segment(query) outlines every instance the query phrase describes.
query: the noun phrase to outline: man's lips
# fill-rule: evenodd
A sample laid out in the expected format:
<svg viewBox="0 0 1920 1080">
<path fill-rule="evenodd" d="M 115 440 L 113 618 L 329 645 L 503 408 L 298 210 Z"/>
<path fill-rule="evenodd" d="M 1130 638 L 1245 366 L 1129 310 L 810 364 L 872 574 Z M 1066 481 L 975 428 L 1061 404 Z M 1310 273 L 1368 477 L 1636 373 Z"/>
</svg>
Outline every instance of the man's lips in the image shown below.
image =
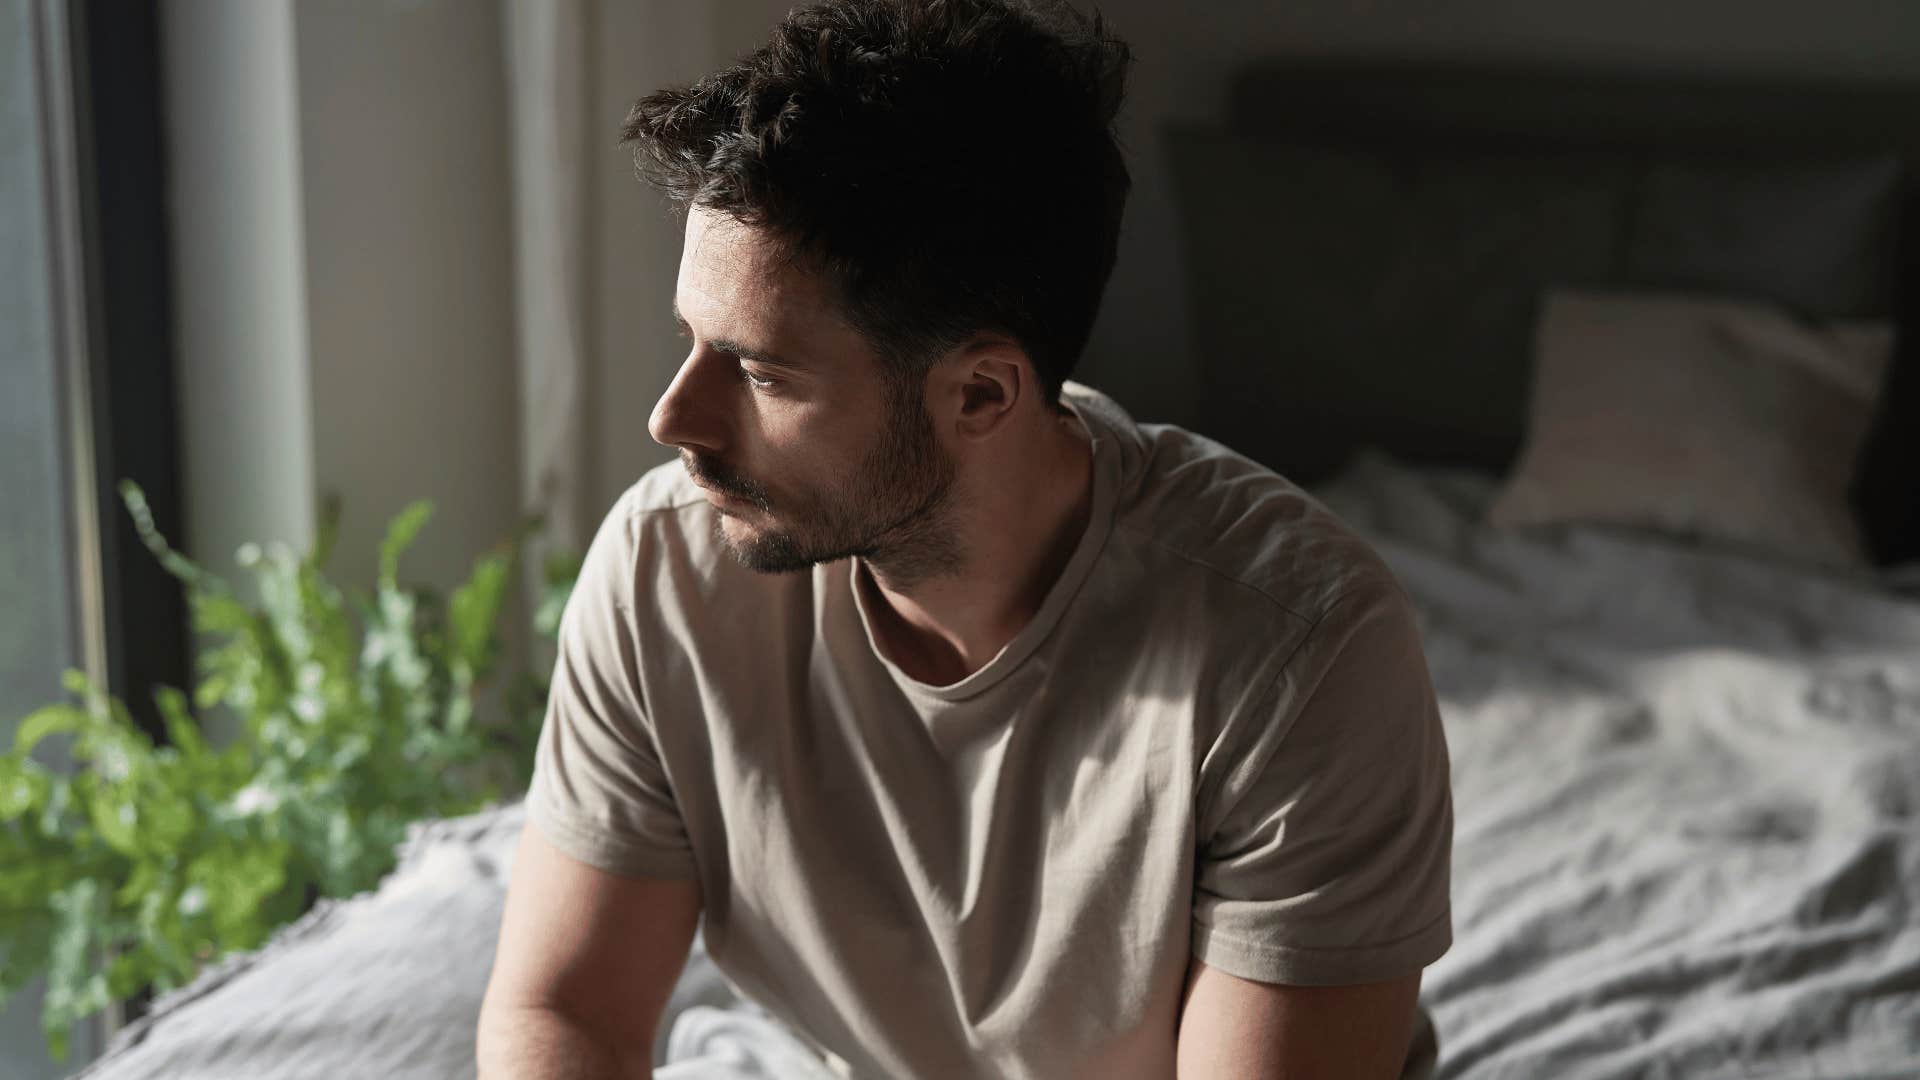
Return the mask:
<svg viewBox="0 0 1920 1080">
<path fill-rule="evenodd" d="M 750 504 L 751 501 L 696 480 L 695 485 L 700 488 L 711 498 L 739 504 Z"/>
<path fill-rule="evenodd" d="M 697 468 L 694 461 L 683 455 L 682 466 L 689 481 L 704 492 L 712 502 L 758 507 L 762 504 L 757 497 L 723 488 L 713 481 L 708 474 L 713 471 L 702 466 Z"/>
</svg>

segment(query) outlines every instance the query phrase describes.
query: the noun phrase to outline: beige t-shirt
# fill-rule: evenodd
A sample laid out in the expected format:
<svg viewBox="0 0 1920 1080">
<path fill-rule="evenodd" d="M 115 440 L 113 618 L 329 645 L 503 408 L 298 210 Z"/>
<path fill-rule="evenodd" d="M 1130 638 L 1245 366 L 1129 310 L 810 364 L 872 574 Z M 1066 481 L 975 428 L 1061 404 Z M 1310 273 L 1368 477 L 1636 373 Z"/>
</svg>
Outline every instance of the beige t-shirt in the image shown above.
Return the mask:
<svg viewBox="0 0 1920 1080">
<path fill-rule="evenodd" d="M 1382 561 L 1321 505 L 1272 472 L 1179 427 L 1136 424 L 1105 395 L 1071 382 L 1062 397 L 1092 438 L 1094 474 L 1089 525 L 1035 618 L 983 668 L 947 687 L 917 683 L 875 649 L 860 560 L 840 560 L 799 574 L 762 575 L 740 566 L 716 544 L 716 512 L 675 462 L 650 471 L 621 497 L 594 538 L 567 611 L 527 809 L 556 848 L 619 875 L 698 878 L 708 950 L 735 986 L 861 1077 L 1172 1077 L 1180 1000 L 1190 955 L 1243 978 L 1290 984 L 1364 983 L 1416 972 L 1449 948 L 1452 811 L 1444 737 L 1409 602 Z M 1431 1069 L 1432 1033 L 1424 1018 L 1406 1075 Z"/>
</svg>

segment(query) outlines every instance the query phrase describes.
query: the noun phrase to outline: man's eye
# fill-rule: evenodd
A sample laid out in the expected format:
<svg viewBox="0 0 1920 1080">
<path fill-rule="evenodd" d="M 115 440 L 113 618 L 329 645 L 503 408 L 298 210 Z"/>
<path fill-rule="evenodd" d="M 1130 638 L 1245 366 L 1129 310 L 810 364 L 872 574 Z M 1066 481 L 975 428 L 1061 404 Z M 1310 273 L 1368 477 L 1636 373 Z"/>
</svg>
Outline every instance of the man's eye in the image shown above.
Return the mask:
<svg viewBox="0 0 1920 1080">
<path fill-rule="evenodd" d="M 749 384 L 758 389 L 772 389 L 777 385 L 778 380 L 761 377 L 756 375 L 742 367 L 740 371 L 742 376 Z"/>
</svg>

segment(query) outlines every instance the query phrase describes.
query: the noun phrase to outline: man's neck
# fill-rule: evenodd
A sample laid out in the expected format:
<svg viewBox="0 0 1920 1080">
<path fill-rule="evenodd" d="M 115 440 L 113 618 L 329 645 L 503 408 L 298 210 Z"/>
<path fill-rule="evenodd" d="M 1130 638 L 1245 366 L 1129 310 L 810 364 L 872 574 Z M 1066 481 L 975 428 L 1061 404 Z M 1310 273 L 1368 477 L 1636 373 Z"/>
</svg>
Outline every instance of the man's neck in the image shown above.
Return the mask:
<svg viewBox="0 0 1920 1080">
<path fill-rule="evenodd" d="M 1069 414 L 1047 428 L 1030 448 L 1019 450 L 986 475 L 978 476 L 956 502 L 963 515 L 955 522 L 962 558 L 956 572 L 918 581 L 900 591 L 888 586 L 884 566 L 856 565 L 878 643 L 890 659 L 912 677 L 932 685 L 950 685 L 982 668 L 1031 621 L 1071 558 L 1088 524 L 1092 498 L 1092 451 L 1081 421 Z"/>
</svg>

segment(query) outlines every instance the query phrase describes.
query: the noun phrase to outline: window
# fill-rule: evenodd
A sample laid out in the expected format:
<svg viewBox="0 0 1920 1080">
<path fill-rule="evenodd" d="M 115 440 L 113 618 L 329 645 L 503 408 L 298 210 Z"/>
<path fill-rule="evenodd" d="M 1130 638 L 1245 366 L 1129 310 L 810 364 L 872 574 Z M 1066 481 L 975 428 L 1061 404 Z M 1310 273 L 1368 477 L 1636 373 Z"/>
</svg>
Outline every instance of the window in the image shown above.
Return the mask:
<svg viewBox="0 0 1920 1080">
<path fill-rule="evenodd" d="M 0 0 L 0 330 L 0 579 L 0 738 L 8 748 L 20 717 L 61 697 L 60 673 L 78 667 L 109 686 L 155 736 L 162 732 L 150 696 L 155 683 L 186 685 L 187 630 L 181 593 L 139 544 L 113 486 L 124 476 L 146 490 L 160 528 L 177 538 L 180 508 L 168 317 L 156 13 L 149 7 L 86 0 Z M 99 1050 L 100 1033 L 77 1032 L 67 1063 L 49 1061 L 39 1026 L 39 991 L 31 988 L 0 1010 L 0 1075 L 28 1080 L 66 1075 Z M 53 767 L 70 767 L 65 740 L 48 740 L 34 756 Z"/>
</svg>

